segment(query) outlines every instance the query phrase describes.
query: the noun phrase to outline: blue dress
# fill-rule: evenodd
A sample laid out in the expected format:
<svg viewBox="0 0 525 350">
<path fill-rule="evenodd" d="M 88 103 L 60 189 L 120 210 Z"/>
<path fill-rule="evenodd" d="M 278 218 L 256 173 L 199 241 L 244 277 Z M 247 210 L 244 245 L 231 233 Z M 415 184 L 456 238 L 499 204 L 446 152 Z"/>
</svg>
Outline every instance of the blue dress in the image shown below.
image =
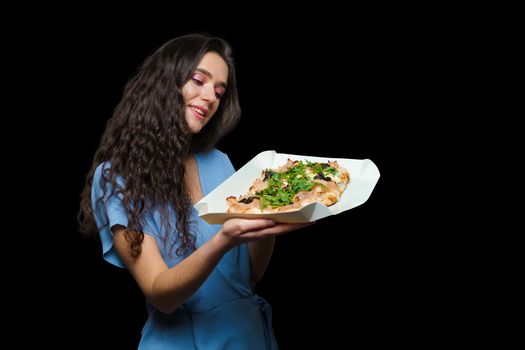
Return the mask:
<svg viewBox="0 0 525 350">
<path fill-rule="evenodd" d="M 201 349 L 212 350 L 217 349 L 240 350 L 277 349 L 277 344 L 274 337 L 271 324 L 271 306 L 263 299 L 254 293 L 250 285 L 250 266 L 248 246 L 244 244 L 232 249 L 225 254 L 216 267 L 200 288 L 172 314 L 161 313 L 147 302 L 148 319 L 143 329 L 139 349 Z M 108 167 L 108 163 L 103 163 L 97 169 L 94 176 L 92 191 L 93 208 L 101 239 L 104 259 L 117 266 L 125 268 L 113 247 L 113 237 L 109 228 L 117 224 L 127 226 L 127 218 L 119 195 L 112 196 L 107 204 L 103 201 L 96 203 L 103 194 L 100 182 L 102 170 Z M 217 149 L 196 155 L 202 192 L 206 195 L 234 173 L 234 169 L 228 157 Z M 156 239 L 164 260 L 170 268 L 184 259 L 168 251 L 170 245 L 165 245 L 160 236 L 160 215 L 158 211 L 152 211 L 145 216 L 144 231 Z M 196 244 L 198 248 L 206 242 L 220 229 L 222 225 L 211 225 L 198 217 L 197 211 L 193 209 L 193 218 L 196 223 Z M 109 219 L 109 225 L 105 225 Z"/>
</svg>

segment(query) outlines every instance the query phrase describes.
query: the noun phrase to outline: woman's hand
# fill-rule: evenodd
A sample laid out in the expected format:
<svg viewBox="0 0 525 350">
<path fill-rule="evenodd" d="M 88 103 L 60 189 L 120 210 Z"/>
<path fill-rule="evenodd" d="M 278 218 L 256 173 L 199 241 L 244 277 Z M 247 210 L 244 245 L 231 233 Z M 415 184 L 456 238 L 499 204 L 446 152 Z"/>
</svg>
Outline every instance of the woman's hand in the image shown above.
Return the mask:
<svg viewBox="0 0 525 350">
<path fill-rule="evenodd" d="M 276 223 L 275 221 L 268 219 L 246 219 L 234 218 L 226 221 L 221 229 L 218 233 L 229 249 L 237 245 L 260 239 L 260 238 L 279 235 L 288 232 L 311 225 L 316 222 L 301 223 L 297 224 Z"/>
</svg>

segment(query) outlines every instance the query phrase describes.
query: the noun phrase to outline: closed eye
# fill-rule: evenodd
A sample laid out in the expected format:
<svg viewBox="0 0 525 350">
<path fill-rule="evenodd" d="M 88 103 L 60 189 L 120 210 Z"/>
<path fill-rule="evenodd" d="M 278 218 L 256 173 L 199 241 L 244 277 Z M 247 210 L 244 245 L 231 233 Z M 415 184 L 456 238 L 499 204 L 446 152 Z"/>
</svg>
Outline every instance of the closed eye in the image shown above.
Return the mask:
<svg viewBox="0 0 525 350">
<path fill-rule="evenodd" d="M 221 99 L 224 95 L 225 93 L 225 91 L 224 87 L 220 86 L 219 86 L 215 88 L 215 95 L 217 99 Z"/>
<path fill-rule="evenodd" d="M 195 77 L 192 77 L 192 80 L 196 85 L 201 86 L 205 83 L 204 82 Z"/>
</svg>

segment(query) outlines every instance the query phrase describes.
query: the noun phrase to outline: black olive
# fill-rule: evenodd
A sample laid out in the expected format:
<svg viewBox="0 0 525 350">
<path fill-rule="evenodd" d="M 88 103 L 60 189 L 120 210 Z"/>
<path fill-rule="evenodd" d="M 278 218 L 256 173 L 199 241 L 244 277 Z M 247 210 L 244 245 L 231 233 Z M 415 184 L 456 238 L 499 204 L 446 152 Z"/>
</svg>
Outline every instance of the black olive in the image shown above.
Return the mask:
<svg viewBox="0 0 525 350">
<path fill-rule="evenodd" d="M 239 200 L 240 203 L 249 204 L 257 197 L 251 196 L 251 197 L 240 199 L 242 200 Z"/>
<path fill-rule="evenodd" d="M 323 173 L 322 172 L 318 172 L 318 173 L 314 178 L 314 179 L 318 179 L 327 181 L 331 181 L 331 178 L 329 177 L 325 177 Z"/>
<path fill-rule="evenodd" d="M 265 181 L 274 174 L 274 172 L 270 170 L 265 170 L 264 174 L 265 174 L 263 181 Z"/>
<path fill-rule="evenodd" d="M 318 179 L 325 180 L 325 177 L 323 173 L 322 172 L 318 172 L 316 176 L 315 175 L 314 179 Z"/>
</svg>

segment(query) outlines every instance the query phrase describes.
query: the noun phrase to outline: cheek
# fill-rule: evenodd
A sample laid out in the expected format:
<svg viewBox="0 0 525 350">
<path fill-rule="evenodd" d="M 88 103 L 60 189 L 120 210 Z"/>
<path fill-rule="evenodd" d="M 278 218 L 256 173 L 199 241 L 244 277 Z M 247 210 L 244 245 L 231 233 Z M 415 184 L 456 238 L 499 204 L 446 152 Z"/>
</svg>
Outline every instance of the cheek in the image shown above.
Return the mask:
<svg viewBox="0 0 525 350">
<path fill-rule="evenodd" d="M 182 89 L 182 95 L 185 101 L 189 101 L 193 96 L 195 92 L 193 87 L 189 84 L 185 84 Z"/>
</svg>

